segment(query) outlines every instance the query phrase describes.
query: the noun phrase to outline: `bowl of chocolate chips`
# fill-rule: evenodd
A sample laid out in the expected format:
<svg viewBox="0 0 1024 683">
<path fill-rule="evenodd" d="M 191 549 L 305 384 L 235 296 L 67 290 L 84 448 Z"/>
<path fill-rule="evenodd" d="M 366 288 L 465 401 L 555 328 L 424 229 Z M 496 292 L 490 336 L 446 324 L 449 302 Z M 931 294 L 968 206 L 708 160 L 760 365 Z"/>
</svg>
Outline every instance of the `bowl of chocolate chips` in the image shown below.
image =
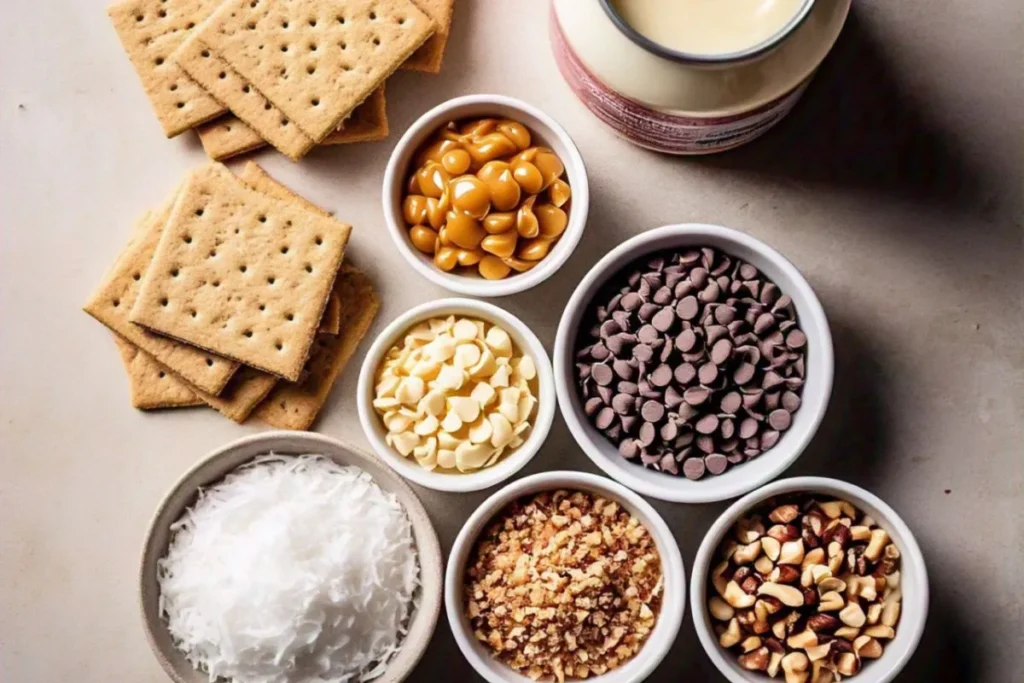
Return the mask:
<svg viewBox="0 0 1024 683">
<path fill-rule="evenodd" d="M 559 406 L 571 432 L 585 453 L 612 478 L 643 494 L 671 502 L 704 503 L 740 496 L 778 476 L 800 456 L 821 423 L 831 394 L 834 365 L 832 341 L 827 318 L 814 291 L 792 263 L 765 243 L 732 229 L 707 224 L 681 224 L 652 229 L 619 245 L 594 266 L 574 291 L 560 321 L 554 349 L 555 380 Z"/>
</svg>

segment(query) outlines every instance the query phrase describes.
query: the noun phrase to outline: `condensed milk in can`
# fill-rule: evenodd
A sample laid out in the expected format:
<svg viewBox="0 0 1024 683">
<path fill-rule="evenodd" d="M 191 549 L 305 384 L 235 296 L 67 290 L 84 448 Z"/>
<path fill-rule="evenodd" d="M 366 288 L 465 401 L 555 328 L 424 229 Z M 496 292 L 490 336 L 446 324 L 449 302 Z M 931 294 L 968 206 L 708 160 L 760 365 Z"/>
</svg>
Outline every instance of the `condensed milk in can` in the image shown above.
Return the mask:
<svg viewBox="0 0 1024 683">
<path fill-rule="evenodd" d="M 631 142 L 661 152 L 676 154 L 709 154 L 735 148 L 763 134 L 791 110 L 838 37 L 850 9 L 851 0 L 552 0 L 550 30 L 552 45 L 560 71 L 577 96 L 599 118 Z"/>
</svg>

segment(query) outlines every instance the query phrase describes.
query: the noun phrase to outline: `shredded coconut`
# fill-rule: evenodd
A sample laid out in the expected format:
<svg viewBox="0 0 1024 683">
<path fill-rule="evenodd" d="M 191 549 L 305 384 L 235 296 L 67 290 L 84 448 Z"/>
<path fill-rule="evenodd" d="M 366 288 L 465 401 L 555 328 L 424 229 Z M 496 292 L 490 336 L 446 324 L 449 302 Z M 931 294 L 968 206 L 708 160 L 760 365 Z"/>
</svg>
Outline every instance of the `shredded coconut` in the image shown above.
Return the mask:
<svg viewBox="0 0 1024 683">
<path fill-rule="evenodd" d="M 315 455 L 288 457 L 270 454 L 238 469 L 212 488 L 201 491 L 198 500 L 174 525 L 167 555 L 159 561 L 160 607 L 176 645 L 193 665 L 208 674 L 211 681 L 221 677 L 243 683 L 336 683 L 368 681 L 382 674 L 402 640 L 420 579 L 410 519 L 394 495 L 383 491 L 365 471 Z"/>
</svg>

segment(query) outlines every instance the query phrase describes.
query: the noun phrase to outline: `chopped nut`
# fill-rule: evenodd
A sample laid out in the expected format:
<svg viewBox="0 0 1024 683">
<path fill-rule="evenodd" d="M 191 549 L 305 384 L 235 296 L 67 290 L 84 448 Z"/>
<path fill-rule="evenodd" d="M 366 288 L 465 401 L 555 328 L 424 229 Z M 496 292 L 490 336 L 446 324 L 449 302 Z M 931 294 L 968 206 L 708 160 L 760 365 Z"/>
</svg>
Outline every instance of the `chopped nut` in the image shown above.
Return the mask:
<svg viewBox="0 0 1024 683">
<path fill-rule="evenodd" d="M 759 649 L 742 655 L 738 658 L 738 662 L 741 667 L 747 670 L 756 671 L 765 671 L 768 667 L 770 656 L 769 650 L 765 647 L 760 647 Z"/>
<path fill-rule="evenodd" d="M 895 632 L 893 628 L 887 625 L 882 624 L 878 625 L 874 625 L 864 629 L 862 634 L 878 639 L 891 639 L 895 637 Z"/>
<path fill-rule="evenodd" d="M 817 645 L 819 641 L 816 633 L 808 629 L 791 636 L 786 640 L 786 644 L 790 647 L 796 649 L 805 649 Z"/>
<path fill-rule="evenodd" d="M 796 540 L 782 543 L 780 554 L 778 561 L 779 564 L 785 564 L 798 565 L 802 563 L 804 559 L 804 544 L 802 540 L 798 539 Z"/>
<path fill-rule="evenodd" d="M 779 543 L 783 543 L 800 538 L 800 534 L 797 528 L 790 524 L 776 524 L 768 529 L 766 533 L 770 537 L 776 539 Z"/>
<path fill-rule="evenodd" d="M 776 539 L 770 536 L 765 536 L 760 539 L 761 547 L 766 556 L 773 562 L 778 559 L 781 549 L 781 543 Z"/>
<path fill-rule="evenodd" d="M 804 653 L 798 652 L 792 652 L 784 656 L 782 663 L 783 670 L 788 673 L 792 672 L 797 673 L 806 671 L 810 665 L 809 660 Z"/>
<path fill-rule="evenodd" d="M 860 668 L 860 661 L 855 653 L 841 653 L 836 659 L 836 667 L 838 672 L 847 676 L 852 676 L 859 672 Z"/>
<path fill-rule="evenodd" d="M 799 590 L 791 586 L 772 582 L 767 582 L 762 584 L 758 590 L 758 594 L 770 596 L 778 599 L 785 605 L 791 607 L 799 607 L 804 605 L 804 596 Z"/>
<path fill-rule="evenodd" d="M 835 577 L 830 577 L 824 579 L 817 583 L 817 587 L 820 593 L 824 594 L 824 593 L 832 591 L 840 593 L 845 592 L 847 588 L 847 584 L 842 579 Z"/>
<path fill-rule="evenodd" d="M 842 514 L 842 509 L 839 501 L 833 501 L 829 502 L 824 502 L 818 503 L 818 507 L 825 515 L 831 519 L 838 519 Z"/>
<path fill-rule="evenodd" d="M 815 548 L 806 553 L 801 563 L 801 569 L 814 565 L 823 564 L 825 561 L 825 551 L 821 548 Z"/>
<path fill-rule="evenodd" d="M 713 585 L 719 595 L 724 597 L 725 591 L 727 586 L 728 580 L 725 576 L 725 573 L 729 566 L 729 562 L 722 562 L 713 569 L 711 575 Z"/>
<path fill-rule="evenodd" d="M 755 636 L 751 636 L 741 642 L 740 646 L 744 653 L 747 653 L 759 649 L 762 645 L 762 641 L 760 637 Z"/>
<path fill-rule="evenodd" d="M 807 626 L 810 630 L 817 632 L 831 633 L 837 630 L 842 625 L 839 619 L 829 614 L 818 613 L 808 617 Z"/>
<path fill-rule="evenodd" d="M 854 627 L 842 626 L 833 633 L 839 639 L 851 641 L 858 637 L 860 633 L 860 629 Z"/>
<path fill-rule="evenodd" d="M 832 649 L 832 642 L 827 642 L 806 648 L 806 652 L 808 657 L 811 662 L 816 662 L 827 657 Z"/>
<path fill-rule="evenodd" d="M 892 627 L 896 625 L 901 611 L 901 603 L 898 599 L 891 601 L 887 601 L 883 606 L 880 618 L 881 624 L 885 626 Z"/>
<path fill-rule="evenodd" d="M 855 525 L 850 528 L 851 537 L 851 541 L 856 542 L 865 542 L 870 539 L 871 531 L 869 527 L 861 525 Z"/>
<path fill-rule="evenodd" d="M 788 565 L 781 565 L 775 568 L 773 580 L 779 583 L 791 584 L 796 582 L 800 577 L 800 573 L 795 567 Z"/>
<path fill-rule="evenodd" d="M 766 671 L 771 678 L 776 677 L 780 669 L 781 662 L 783 658 L 783 652 L 772 651 L 770 659 Z"/>
<path fill-rule="evenodd" d="M 754 565 L 754 569 L 760 574 L 767 575 L 774 569 L 774 565 L 771 559 L 766 555 L 762 555 L 755 560 Z"/>
<path fill-rule="evenodd" d="M 733 618 L 729 623 L 727 629 L 719 636 L 719 644 L 723 647 L 727 649 L 735 645 L 741 641 L 742 637 L 742 633 L 737 619 Z"/>
<path fill-rule="evenodd" d="M 859 628 L 865 624 L 866 618 L 865 614 L 859 603 L 851 602 L 839 612 L 839 617 L 842 622 L 848 626 Z"/>
<path fill-rule="evenodd" d="M 769 515 L 769 520 L 770 520 L 779 524 L 787 524 L 793 521 L 799 514 L 799 510 L 798 506 L 791 504 L 776 507 Z"/>
<path fill-rule="evenodd" d="M 746 545 L 740 545 L 732 555 L 732 561 L 738 565 L 744 565 L 752 563 L 758 556 L 761 551 L 761 546 L 760 541 L 756 540 Z"/>
<path fill-rule="evenodd" d="M 862 658 L 873 659 L 879 658 L 883 653 L 883 649 L 879 641 L 867 635 L 862 635 L 855 640 L 853 644 L 854 651 Z"/>
<path fill-rule="evenodd" d="M 845 602 L 841 594 L 835 591 L 829 591 L 821 595 L 818 606 L 819 611 L 825 612 L 828 611 L 837 611 L 843 609 Z"/>
<path fill-rule="evenodd" d="M 709 612 L 714 619 L 727 622 L 732 619 L 735 613 L 733 607 L 717 596 L 712 596 L 708 602 Z"/>
<path fill-rule="evenodd" d="M 739 609 L 744 609 L 753 606 L 756 599 L 754 595 L 749 594 L 744 591 L 736 581 L 729 581 L 725 589 L 724 598 L 727 603 L 734 608 Z"/>
<path fill-rule="evenodd" d="M 734 530 L 735 536 L 739 543 L 746 545 L 758 541 L 765 532 L 765 528 L 758 517 L 752 517 L 750 518 L 741 518 L 737 523 Z"/>
</svg>

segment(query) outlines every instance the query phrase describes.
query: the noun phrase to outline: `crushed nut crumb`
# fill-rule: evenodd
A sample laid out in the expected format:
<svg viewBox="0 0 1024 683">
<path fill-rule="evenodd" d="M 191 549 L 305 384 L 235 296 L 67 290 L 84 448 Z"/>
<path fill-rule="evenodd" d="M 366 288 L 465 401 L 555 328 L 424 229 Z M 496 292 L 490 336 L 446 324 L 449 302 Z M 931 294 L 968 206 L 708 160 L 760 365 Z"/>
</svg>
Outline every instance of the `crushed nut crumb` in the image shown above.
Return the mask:
<svg viewBox="0 0 1024 683">
<path fill-rule="evenodd" d="M 585 492 L 560 490 L 542 493 L 512 503 L 498 515 L 477 541 L 466 570 L 464 603 L 475 637 L 491 649 L 498 659 L 531 679 L 583 679 L 615 669 L 636 655 L 655 625 L 664 583 L 656 543 L 640 522 L 616 503 Z"/>
</svg>

